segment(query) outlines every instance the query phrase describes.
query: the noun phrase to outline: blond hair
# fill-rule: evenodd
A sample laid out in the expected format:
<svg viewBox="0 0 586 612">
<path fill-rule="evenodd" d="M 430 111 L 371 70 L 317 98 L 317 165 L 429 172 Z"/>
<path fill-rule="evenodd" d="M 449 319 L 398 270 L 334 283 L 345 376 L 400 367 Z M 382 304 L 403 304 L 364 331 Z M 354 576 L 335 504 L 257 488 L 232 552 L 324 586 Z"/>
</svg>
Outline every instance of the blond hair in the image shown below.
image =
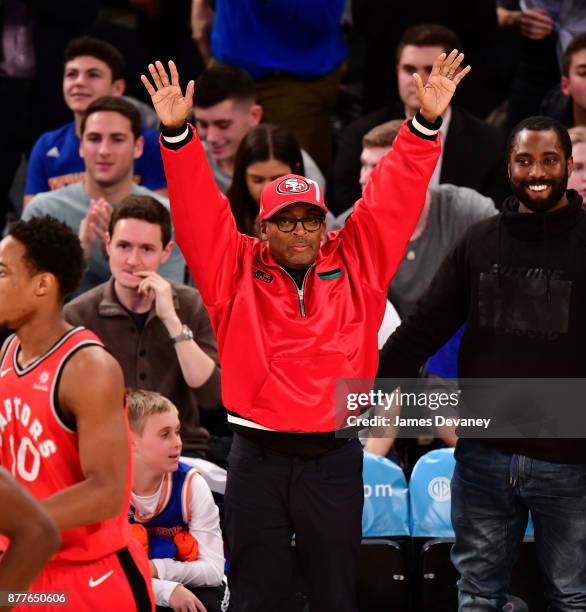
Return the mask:
<svg viewBox="0 0 586 612">
<path fill-rule="evenodd" d="M 364 135 L 362 142 L 363 147 L 390 147 L 397 135 L 403 122 L 401 119 L 395 119 L 379 125 L 373 128 Z"/>
<path fill-rule="evenodd" d="M 568 133 L 572 144 L 573 145 L 580 143 L 586 143 L 586 126 L 575 126 L 568 129 Z"/>
<path fill-rule="evenodd" d="M 176 407 L 170 400 L 158 393 L 141 389 L 127 389 L 128 416 L 130 429 L 135 433 L 142 435 L 147 419 L 156 414 L 171 412 L 178 415 L 178 411 Z"/>
</svg>

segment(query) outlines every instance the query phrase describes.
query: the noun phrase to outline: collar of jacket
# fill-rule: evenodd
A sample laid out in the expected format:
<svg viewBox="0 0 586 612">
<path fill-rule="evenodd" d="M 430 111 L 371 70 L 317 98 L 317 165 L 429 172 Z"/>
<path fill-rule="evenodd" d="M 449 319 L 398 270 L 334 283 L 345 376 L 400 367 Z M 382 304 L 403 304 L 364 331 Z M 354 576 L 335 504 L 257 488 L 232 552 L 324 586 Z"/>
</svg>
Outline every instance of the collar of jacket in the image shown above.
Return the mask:
<svg viewBox="0 0 586 612">
<path fill-rule="evenodd" d="M 108 317 L 121 316 L 129 317 L 128 313 L 117 297 L 114 287 L 114 279 L 112 276 L 109 281 L 105 283 L 102 298 L 98 306 L 98 312 L 100 316 Z M 179 301 L 174 284 L 170 283 L 175 310 L 178 311 L 179 307 Z M 146 323 L 149 323 L 152 319 L 156 318 L 156 311 L 154 303 L 148 315 Z"/>
</svg>

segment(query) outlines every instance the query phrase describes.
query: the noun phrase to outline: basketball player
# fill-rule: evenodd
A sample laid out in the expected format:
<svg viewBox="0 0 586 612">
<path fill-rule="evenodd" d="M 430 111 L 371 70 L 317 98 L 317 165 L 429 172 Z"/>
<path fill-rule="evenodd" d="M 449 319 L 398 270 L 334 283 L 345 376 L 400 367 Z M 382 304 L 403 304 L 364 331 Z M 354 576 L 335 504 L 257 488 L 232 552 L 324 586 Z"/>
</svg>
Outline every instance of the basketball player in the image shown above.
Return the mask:
<svg viewBox="0 0 586 612">
<path fill-rule="evenodd" d="M 0 591 L 23 591 L 27 589 L 52 555 L 58 550 L 60 543 L 59 535 L 54 522 L 48 514 L 26 489 L 17 483 L 6 470 L 0 468 L 0 499 L 2 503 L 0 510 L 0 534 L 7 537 L 10 542 L 9 550 L 0 559 Z M 0 542 L 0 555 L 5 547 L 3 542 Z"/>
<path fill-rule="evenodd" d="M 83 612 L 111 609 L 142 612 L 153 610 L 148 562 L 142 548 L 130 538 L 128 515 L 130 489 L 129 436 L 121 368 L 94 334 L 82 328 L 73 328 L 65 322 L 62 313 L 63 298 L 77 287 L 83 270 L 83 252 L 77 236 L 63 224 L 49 216 L 17 222 L 0 244 L 0 326 L 16 330 L 0 350 L 0 461 L 36 498 L 41 500 L 61 532 L 62 546 L 33 584 L 31 591 L 62 591 L 68 594 L 68 609 Z"/>
</svg>

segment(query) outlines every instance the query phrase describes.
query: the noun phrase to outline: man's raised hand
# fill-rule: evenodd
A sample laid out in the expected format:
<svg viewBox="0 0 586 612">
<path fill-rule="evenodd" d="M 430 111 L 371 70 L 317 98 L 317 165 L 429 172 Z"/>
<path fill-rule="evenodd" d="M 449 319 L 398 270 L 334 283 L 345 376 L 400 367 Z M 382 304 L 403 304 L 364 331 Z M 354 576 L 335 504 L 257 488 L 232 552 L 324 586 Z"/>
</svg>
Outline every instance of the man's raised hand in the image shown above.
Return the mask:
<svg viewBox="0 0 586 612">
<path fill-rule="evenodd" d="M 154 86 L 145 75 L 141 75 L 141 80 L 150 96 L 154 107 L 161 122 L 165 127 L 176 128 L 183 126 L 192 110 L 194 87 L 194 80 L 189 81 L 184 97 L 181 91 L 177 69 L 173 61 L 168 61 L 171 82 L 161 61 L 156 61 L 154 65 L 149 63 L 149 70 Z"/>
<path fill-rule="evenodd" d="M 415 73 L 413 77 L 417 92 L 417 96 L 420 104 L 420 111 L 424 118 L 433 123 L 438 117 L 442 115 L 449 105 L 459 83 L 471 70 L 470 65 L 460 70 L 460 65 L 465 57 L 455 49 L 448 55 L 443 53 L 438 56 L 434 63 L 429 79 L 424 87 L 421 77 Z"/>
</svg>

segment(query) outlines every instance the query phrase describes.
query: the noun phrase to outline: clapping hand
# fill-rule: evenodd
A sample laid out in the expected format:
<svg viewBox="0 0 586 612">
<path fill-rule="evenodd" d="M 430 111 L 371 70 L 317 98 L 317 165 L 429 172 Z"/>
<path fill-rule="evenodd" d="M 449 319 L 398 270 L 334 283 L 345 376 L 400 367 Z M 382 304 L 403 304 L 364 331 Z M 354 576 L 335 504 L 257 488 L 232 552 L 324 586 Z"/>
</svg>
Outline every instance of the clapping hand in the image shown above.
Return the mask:
<svg viewBox="0 0 586 612">
<path fill-rule="evenodd" d="M 100 240 L 102 248 L 105 252 L 105 234 L 107 233 L 109 224 L 113 209 L 111 205 L 102 197 L 97 199 L 91 199 L 87 214 L 80 225 L 78 236 L 82 246 L 86 260 L 90 257 L 96 240 Z"/>
</svg>

